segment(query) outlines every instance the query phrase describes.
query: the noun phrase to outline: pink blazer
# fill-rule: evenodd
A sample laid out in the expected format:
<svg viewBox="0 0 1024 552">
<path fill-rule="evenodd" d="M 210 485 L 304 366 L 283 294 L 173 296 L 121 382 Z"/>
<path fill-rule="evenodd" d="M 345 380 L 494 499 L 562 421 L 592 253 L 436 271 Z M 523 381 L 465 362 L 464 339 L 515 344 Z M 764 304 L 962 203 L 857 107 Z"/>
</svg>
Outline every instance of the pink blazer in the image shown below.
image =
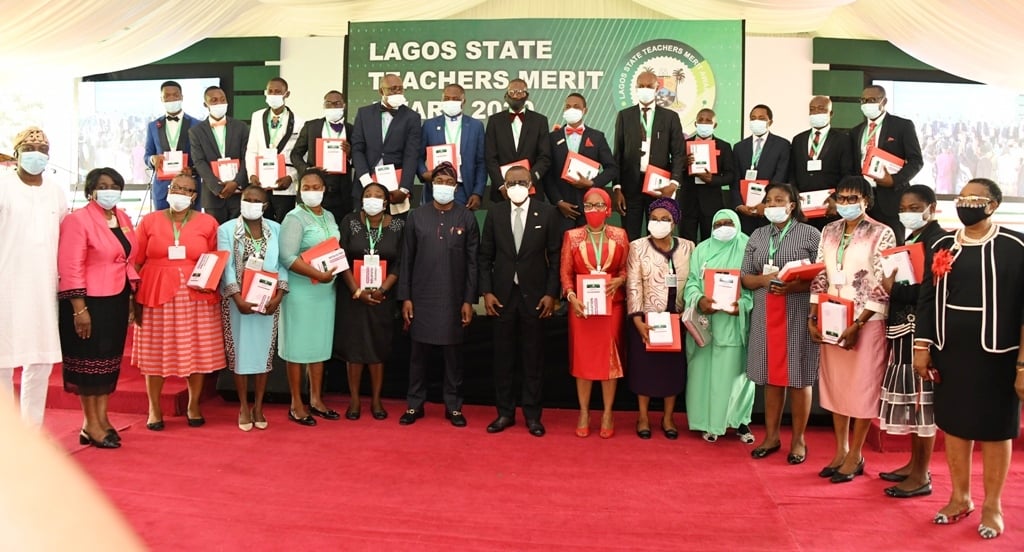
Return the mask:
<svg viewBox="0 0 1024 552">
<path fill-rule="evenodd" d="M 128 216 L 123 210 L 115 208 L 117 220 L 130 245 L 130 253 L 126 256 L 121 243 L 108 226 L 104 210 L 91 200 L 86 206 L 66 216 L 61 224 L 58 255 L 59 290 L 61 298 L 80 297 L 107 297 L 116 295 L 123 291 L 126 280 L 130 281 L 133 288 L 139 277 L 134 265 L 138 246 L 135 231 Z"/>
</svg>

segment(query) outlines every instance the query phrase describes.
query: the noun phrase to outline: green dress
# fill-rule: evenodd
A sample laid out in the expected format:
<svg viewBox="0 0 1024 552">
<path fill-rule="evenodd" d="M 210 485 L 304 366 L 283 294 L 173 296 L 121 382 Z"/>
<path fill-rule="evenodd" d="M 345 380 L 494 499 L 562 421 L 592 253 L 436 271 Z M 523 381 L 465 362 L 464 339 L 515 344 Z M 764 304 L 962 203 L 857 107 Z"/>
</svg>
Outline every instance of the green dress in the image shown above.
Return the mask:
<svg viewBox="0 0 1024 552">
<path fill-rule="evenodd" d="M 686 346 L 688 377 L 686 388 L 686 410 L 689 429 L 723 436 L 727 429 L 750 423 L 756 387 L 746 374 L 747 344 L 750 311 L 753 304 L 752 293 L 742 288 L 739 303 L 739 316 L 718 312 L 711 315 L 711 342 L 702 348 L 688 334 Z M 695 305 L 705 293 L 703 269 L 740 269 L 748 237 L 739 232 L 730 242 L 722 242 L 712 237 L 699 244 L 691 256 L 689 274 L 683 292 L 686 305 Z M 730 210 L 720 210 L 714 217 L 715 221 L 727 217 L 732 218 L 736 228 L 740 228 L 738 216 Z"/>
<path fill-rule="evenodd" d="M 282 303 L 281 324 L 279 330 L 279 354 L 282 359 L 295 363 L 314 363 L 329 359 L 332 353 L 336 297 L 334 283 L 313 283 L 310 278 L 289 270 L 289 290 Z M 316 215 L 300 204 L 287 214 L 281 224 L 280 249 L 280 262 L 283 267 L 289 267 L 302 253 L 331 237 L 340 238 L 339 230 L 333 215 L 324 208 L 321 215 Z"/>
</svg>

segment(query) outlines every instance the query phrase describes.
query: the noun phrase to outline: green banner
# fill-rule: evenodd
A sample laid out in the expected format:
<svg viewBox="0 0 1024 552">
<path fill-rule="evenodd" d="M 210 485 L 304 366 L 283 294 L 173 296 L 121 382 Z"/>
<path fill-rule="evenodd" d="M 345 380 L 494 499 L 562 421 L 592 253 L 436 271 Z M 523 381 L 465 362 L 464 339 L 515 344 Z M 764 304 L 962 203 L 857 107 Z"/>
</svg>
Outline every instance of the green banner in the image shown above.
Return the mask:
<svg viewBox="0 0 1024 552">
<path fill-rule="evenodd" d="M 426 118 L 438 115 L 444 86 L 456 83 L 467 89 L 465 114 L 482 120 L 506 108 L 502 98 L 510 80 L 520 78 L 528 82 L 530 108 L 546 115 L 552 125 L 561 124 L 565 96 L 574 91 L 586 96 L 588 108 L 586 125 L 604 131 L 612 141 L 616 112 L 636 103 L 634 84 L 639 73 L 650 69 L 659 77 L 658 104 L 678 112 L 686 134 L 694 134 L 696 113 L 703 107 L 713 107 L 718 116 L 717 136 L 732 143 L 741 139 L 743 74 L 743 21 L 620 20 L 604 19 L 515 19 L 381 22 L 350 24 L 347 75 L 349 111 L 379 100 L 380 78 L 391 72 L 401 76 L 410 107 Z"/>
</svg>

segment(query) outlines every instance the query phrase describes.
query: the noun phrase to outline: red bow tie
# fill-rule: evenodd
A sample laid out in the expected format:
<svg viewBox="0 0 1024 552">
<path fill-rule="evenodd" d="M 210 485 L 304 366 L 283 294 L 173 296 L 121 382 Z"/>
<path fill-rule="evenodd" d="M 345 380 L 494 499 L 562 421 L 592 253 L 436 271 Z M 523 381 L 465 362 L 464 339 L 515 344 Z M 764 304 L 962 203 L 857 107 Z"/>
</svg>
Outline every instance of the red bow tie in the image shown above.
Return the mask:
<svg viewBox="0 0 1024 552">
<path fill-rule="evenodd" d="M 524 115 L 521 111 L 517 113 L 510 113 L 510 121 L 514 121 L 517 117 L 521 122 L 525 121 Z"/>
<path fill-rule="evenodd" d="M 584 127 L 576 127 L 566 126 L 565 131 L 567 136 L 575 134 L 582 136 L 584 132 Z"/>
</svg>

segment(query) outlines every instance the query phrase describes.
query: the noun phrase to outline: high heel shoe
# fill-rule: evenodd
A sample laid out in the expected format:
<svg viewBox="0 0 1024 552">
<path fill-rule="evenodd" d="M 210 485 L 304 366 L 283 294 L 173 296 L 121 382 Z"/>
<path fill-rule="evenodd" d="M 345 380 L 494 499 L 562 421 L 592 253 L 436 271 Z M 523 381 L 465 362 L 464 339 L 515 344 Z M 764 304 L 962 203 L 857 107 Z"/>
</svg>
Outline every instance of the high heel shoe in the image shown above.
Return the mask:
<svg viewBox="0 0 1024 552">
<path fill-rule="evenodd" d="M 79 440 L 81 444 L 88 444 L 97 448 L 106 449 L 113 449 L 120 448 L 121 444 L 113 440 L 110 435 L 105 434 L 103 439 L 99 441 L 93 439 L 84 430 L 80 433 Z"/>
<path fill-rule="evenodd" d="M 852 473 L 842 473 L 837 466 L 835 473 L 831 476 L 830 481 L 832 483 L 844 483 L 853 481 L 856 476 L 863 475 L 865 463 L 865 459 L 861 458 L 854 472 Z"/>
<path fill-rule="evenodd" d="M 603 426 L 604 424 L 602 419 L 602 426 L 599 432 L 600 438 L 605 439 L 611 439 L 614 435 L 614 422 L 612 419 L 612 426 L 607 428 Z"/>
<path fill-rule="evenodd" d="M 255 419 L 254 410 L 251 414 L 251 419 L 253 419 L 253 424 L 254 428 L 260 430 L 264 430 L 269 426 L 268 422 L 265 418 L 263 421 L 258 421 Z"/>
<path fill-rule="evenodd" d="M 577 425 L 575 432 L 577 437 L 584 438 L 588 437 L 590 433 L 590 429 L 589 425 L 590 419 L 589 412 L 586 417 L 585 425 L 581 426 Z"/>
</svg>

